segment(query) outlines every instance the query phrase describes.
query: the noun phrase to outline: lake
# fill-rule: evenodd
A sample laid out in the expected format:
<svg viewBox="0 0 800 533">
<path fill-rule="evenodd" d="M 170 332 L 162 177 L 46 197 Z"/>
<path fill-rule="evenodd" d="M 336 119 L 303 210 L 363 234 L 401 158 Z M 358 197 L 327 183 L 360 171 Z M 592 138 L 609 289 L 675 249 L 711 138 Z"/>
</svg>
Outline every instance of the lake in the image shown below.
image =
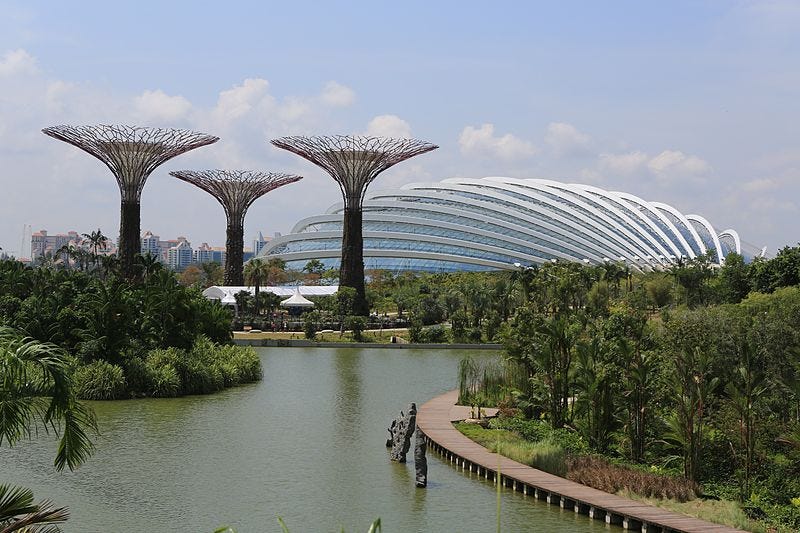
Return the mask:
<svg viewBox="0 0 800 533">
<path fill-rule="evenodd" d="M 12 448 L 0 447 L 0 481 L 33 488 L 37 501 L 46 498 L 70 509 L 72 516 L 63 529 L 75 533 L 147 531 L 210 532 L 225 524 L 241 533 L 282 531 L 275 518 L 281 516 L 292 533 L 332 531 L 365 532 L 372 521 L 380 516 L 384 532 L 494 532 L 496 525 L 496 486 L 471 473 L 458 471 L 429 451 L 428 488 L 419 490 L 414 484 L 413 447 L 407 464 L 390 463 L 385 445 L 388 423 L 412 402 L 419 404 L 457 386 L 457 367 L 461 356 L 487 357 L 486 351 L 329 348 L 259 348 L 264 370 L 264 381 L 208 396 L 92 403 L 101 432 L 94 455 L 76 472 L 54 472 L 55 439 L 45 436 Z M 608 530 L 605 524 L 503 488 L 500 519 L 504 531 L 578 532 Z"/>
</svg>

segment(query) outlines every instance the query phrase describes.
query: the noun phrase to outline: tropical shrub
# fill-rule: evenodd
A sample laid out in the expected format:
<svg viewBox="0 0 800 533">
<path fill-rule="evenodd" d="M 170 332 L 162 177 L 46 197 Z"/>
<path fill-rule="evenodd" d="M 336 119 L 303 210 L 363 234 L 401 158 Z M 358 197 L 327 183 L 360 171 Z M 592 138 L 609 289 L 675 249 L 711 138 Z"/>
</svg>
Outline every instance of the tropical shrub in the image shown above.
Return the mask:
<svg viewBox="0 0 800 533">
<path fill-rule="evenodd" d="M 101 360 L 97 360 L 87 365 L 80 366 L 73 372 L 73 379 L 76 395 L 80 398 L 90 400 L 114 400 L 126 397 L 127 386 L 126 379 L 122 368 L 118 366 Z"/>
</svg>

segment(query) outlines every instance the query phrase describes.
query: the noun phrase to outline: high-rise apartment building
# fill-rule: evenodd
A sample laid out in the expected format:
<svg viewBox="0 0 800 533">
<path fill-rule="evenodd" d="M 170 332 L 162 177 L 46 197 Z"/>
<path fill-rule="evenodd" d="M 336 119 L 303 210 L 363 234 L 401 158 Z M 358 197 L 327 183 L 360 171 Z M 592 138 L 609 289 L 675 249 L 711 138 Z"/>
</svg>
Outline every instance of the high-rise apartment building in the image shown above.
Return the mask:
<svg viewBox="0 0 800 533">
<path fill-rule="evenodd" d="M 62 233 L 49 236 L 47 230 L 41 230 L 32 234 L 31 239 L 31 258 L 35 260 L 48 254 L 53 254 L 64 245 L 69 244 L 71 241 L 77 245 L 82 239 L 80 235 L 74 231 L 70 231 L 65 234 Z"/>
<path fill-rule="evenodd" d="M 200 263 L 215 262 L 214 255 L 214 249 L 204 242 L 201 246 L 194 250 L 194 255 L 193 259 L 195 263 Z"/>
<path fill-rule="evenodd" d="M 168 249 L 167 255 L 168 263 L 170 268 L 176 271 L 182 271 L 193 262 L 193 251 L 189 242 L 183 237 L 179 237 L 177 244 Z"/>
</svg>

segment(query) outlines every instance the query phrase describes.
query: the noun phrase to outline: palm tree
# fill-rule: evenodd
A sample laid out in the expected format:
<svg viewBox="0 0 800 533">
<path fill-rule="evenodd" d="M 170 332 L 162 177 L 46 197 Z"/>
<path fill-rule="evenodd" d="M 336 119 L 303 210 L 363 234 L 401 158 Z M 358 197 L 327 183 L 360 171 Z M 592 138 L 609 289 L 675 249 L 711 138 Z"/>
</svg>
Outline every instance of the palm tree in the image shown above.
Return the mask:
<svg viewBox="0 0 800 533">
<path fill-rule="evenodd" d="M 61 434 L 54 463 L 57 470 L 61 471 L 66 467 L 73 470 L 87 459 L 93 447 L 86 431 L 97 431 L 93 412 L 78 401 L 73 392 L 66 352 L 54 344 L 41 342 L 25 336 L 10 328 L 2 327 L 0 331 L 0 389 L 3 393 L 0 397 L 0 447 L 5 442 L 11 447 L 23 438 L 37 434 L 40 429 Z M 47 500 L 35 505 L 32 490 L 0 484 L 0 533 L 23 532 L 52 532 L 59 531 L 55 525 L 64 522 L 69 516 L 66 508 L 56 508 Z"/>
<path fill-rule="evenodd" d="M 50 501 L 45 500 L 38 504 L 34 503 L 33 493 L 29 488 L 15 487 L 3 484 L 0 488 L 0 533 L 23 532 L 35 533 L 39 532 L 44 533 L 61 531 L 53 525 L 65 522 L 69 516 L 67 508 L 55 508 Z"/>
<path fill-rule="evenodd" d="M 87 459 L 94 448 L 86 431 L 97 431 L 93 412 L 77 400 L 72 389 L 67 354 L 58 346 L 25 337 L 11 328 L 1 327 L 0 332 L 0 386 L 4 392 L 0 399 L 0 446 L 5 442 L 11 447 L 24 437 L 29 437 L 40 429 L 61 433 L 54 465 L 60 472 L 66 465 L 71 471 Z"/>
<path fill-rule="evenodd" d="M 163 264 L 159 261 L 158 257 L 153 255 L 148 251 L 147 253 L 136 256 L 136 267 L 139 277 L 140 275 L 145 281 L 163 269 Z"/>
<path fill-rule="evenodd" d="M 97 266 L 98 260 L 98 249 L 106 247 L 108 242 L 108 238 L 102 234 L 101 229 L 100 231 L 99 227 L 97 231 L 93 231 L 89 234 L 85 233 L 81 235 L 89 240 L 90 244 L 92 247 L 92 256 L 96 267 Z"/>
<path fill-rule="evenodd" d="M 270 272 L 270 264 L 258 258 L 256 258 L 249 261 L 244 268 L 244 276 L 247 283 L 255 286 L 255 300 L 254 305 L 255 311 L 255 315 L 259 315 L 260 310 L 259 303 L 259 293 L 261 284 L 269 278 Z"/>
</svg>

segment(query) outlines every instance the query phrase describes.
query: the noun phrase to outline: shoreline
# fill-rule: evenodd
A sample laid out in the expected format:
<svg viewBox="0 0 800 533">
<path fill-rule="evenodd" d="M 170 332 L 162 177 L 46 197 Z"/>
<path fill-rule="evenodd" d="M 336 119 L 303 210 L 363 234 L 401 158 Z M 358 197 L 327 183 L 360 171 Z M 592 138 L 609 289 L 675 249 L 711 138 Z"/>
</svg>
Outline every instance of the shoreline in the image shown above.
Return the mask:
<svg viewBox="0 0 800 533">
<path fill-rule="evenodd" d="M 472 350 L 489 350 L 498 351 L 502 350 L 502 344 L 465 344 L 395 343 L 319 342 L 304 339 L 250 339 L 234 338 L 233 343 L 240 346 L 267 347 L 306 347 L 330 348 L 334 347 L 345 348 L 375 348 L 398 349 L 449 349 Z"/>
</svg>

